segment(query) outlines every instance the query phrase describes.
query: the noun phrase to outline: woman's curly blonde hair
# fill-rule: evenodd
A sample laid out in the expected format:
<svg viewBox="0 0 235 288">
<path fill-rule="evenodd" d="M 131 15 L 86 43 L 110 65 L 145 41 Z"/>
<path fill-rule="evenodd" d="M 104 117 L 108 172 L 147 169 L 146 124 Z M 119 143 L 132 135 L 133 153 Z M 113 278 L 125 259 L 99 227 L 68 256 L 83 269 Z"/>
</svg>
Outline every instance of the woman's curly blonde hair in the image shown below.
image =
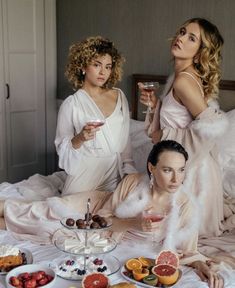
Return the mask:
<svg viewBox="0 0 235 288">
<path fill-rule="evenodd" d="M 214 99 L 218 97 L 219 86 L 219 82 L 221 78 L 221 74 L 220 65 L 222 58 L 221 52 L 224 41 L 217 27 L 213 24 L 207 20 L 202 18 L 193 18 L 186 21 L 182 26 L 184 27 L 191 23 L 196 23 L 199 25 L 201 34 L 201 44 L 197 53 L 194 59 L 194 63 L 193 64 L 198 76 L 201 78 L 203 86 L 205 96 L 207 100 Z"/>
<path fill-rule="evenodd" d="M 193 66 L 197 73 L 198 77 L 200 77 L 202 81 L 204 93 L 207 100 L 215 99 L 218 98 L 219 86 L 219 82 L 221 78 L 221 72 L 220 65 L 222 58 L 221 52 L 224 41 L 217 27 L 213 24 L 207 20 L 202 18 L 193 18 L 188 20 L 182 25 L 178 31 L 183 27 L 187 26 L 191 23 L 196 23 L 199 25 L 201 34 L 201 44 L 197 53 L 194 59 Z M 173 42 L 176 36 L 177 38 L 178 33 L 176 35 L 173 39 Z"/>
<path fill-rule="evenodd" d="M 107 39 L 100 36 L 95 37 L 90 37 L 80 42 L 74 44 L 70 46 L 68 58 L 68 63 L 66 67 L 65 75 L 70 83 L 71 83 L 74 90 L 77 90 L 82 87 L 84 80 L 83 70 L 89 65 L 91 64 L 92 60 L 96 58 L 107 54 L 111 56 L 112 60 L 112 69 L 110 77 L 107 81 L 103 86 L 105 88 L 113 87 L 117 82 L 121 80 L 122 74 L 122 66 L 124 59 L 122 56 L 114 46 L 114 43 Z"/>
</svg>

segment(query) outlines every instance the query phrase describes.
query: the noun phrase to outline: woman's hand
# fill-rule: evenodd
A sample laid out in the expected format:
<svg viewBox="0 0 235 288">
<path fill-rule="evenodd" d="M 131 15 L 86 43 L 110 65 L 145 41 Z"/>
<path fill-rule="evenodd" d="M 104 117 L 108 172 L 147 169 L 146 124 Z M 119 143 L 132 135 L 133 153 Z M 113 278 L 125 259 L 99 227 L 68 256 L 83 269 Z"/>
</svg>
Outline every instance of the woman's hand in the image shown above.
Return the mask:
<svg viewBox="0 0 235 288">
<path fill-rule="evenodd" d="M 154 222 L 151 220 L 146 220 L 142 219 L 141 224 L 142 230 L 145 232 L 152 232 L 157 230 L 158 228 L 159 230 L 159 222 Z"/>
<path fill-rule="evenodd" d="M 161 221 L 155 222 L 150 219 L 146 218 L 145 219 L 142 215 L 141 220 L 141 226 L 143 231 L 146 232 L 152 232 L 160 229 L 161 225 Z"/>
<path fill-rule="evenodd" d="M 148 92 L 144 90 L 144 85 L 140 82 L 139 81 L 138 85 L 140 93 L 140 102 L 145 105 L 151 107 L 151 110 L 153 110 L 157 107 L 156 106 L 158 100 L 156 96 L 152 90 L 152 92 Z"/>
<path fill-rule="evenodd" d="M 77 149 L 81 147 L 81 146 L 84 142 L 89 141 L 93 139 L 94 139 L 95 135 L 96 132 L 100 130 L 100 128 L 96 128 L 92 125 L 90 124 L 86 124 L 83 128 L 80 133 L 73 137 L 71 141 L 72 143 L 73 148 Z"/>
<path fill-rule="evenodd" d="M 222 277 L 217 273 L 212 270 L 210 266 L 208 266 L 205 262 L 201 261 L 196 261 L 190 264 L 192 265 L 189 265 L 197 270 L 197 272 L 198 276 L 200 277 L 202 281 L 204 281 L 208 282 L 209 287 L 212 288 L 223 288 L 224 286 L 224 282 Z"/>
</svg>

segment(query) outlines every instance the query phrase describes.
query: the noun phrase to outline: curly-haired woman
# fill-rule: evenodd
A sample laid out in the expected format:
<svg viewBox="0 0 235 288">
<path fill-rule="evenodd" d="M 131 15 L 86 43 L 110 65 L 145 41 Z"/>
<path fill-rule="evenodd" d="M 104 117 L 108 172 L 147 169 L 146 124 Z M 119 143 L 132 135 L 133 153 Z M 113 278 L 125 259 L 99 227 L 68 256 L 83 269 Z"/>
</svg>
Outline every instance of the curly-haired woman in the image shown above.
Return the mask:
<svg viewBox="0 0 235 288">
<path fill-rule="evenodd" d="M 71 46 L 69 51 L 68 62 L 65 74 L 68 80 L 76 92 L 65 100 L 62 104 L 59 111 L 55 143 L 59 157 L 59 166 L 65 170 L 68 174 L 62 194 L 65 195 L 79 192 L 97 190 L 113 191 L 116 187 L 118 183 L 125 174 L 136 172 L 133 163 L 129 138 L 129 111 L 127 99 L 121 90 L 113 87 L 117 82 L 121 80 L 122 70 L 123 58 L 110 40 L 98 36 L 88 38 Z M 100 120 L 105 123 L 101 126 L 96 127 L 96 123 Z"/>
<path fill-rule="evenodd" d="M 205 19 L 199 18 L 194 18 L 187 21 L 180 27 L 172 41 L 171 48 L 171 52 L 174 62 L 174 75 L 169 78 L 162 100 L 156 98 L 153 92 L 150 96 L 151 100 L 151 105 L 154 109 L 155 113 L 149 114 L 146 119 L 149 134 L 152 138 L 154 143 L 166 139 L 172 139 L 177 141 L 183 145 L 188 152 L 190 160 L 188 164 L 190 166 L 188 178 L 189 189 L 199 202 L 198 213 L 201 217 L 200 235 L 219 235 L 224 228 L 222 223 L 224 219 L 223 206 L 223 197 L 221 175 L 216 149 L 216 138 L 222 135 L 226 129 L 228 124 L 224 114 L 216 108 L 209 104 L 218 97 L 218 88 L 220 77 L 220 70 L 221 50 L 223 43 L 223 39 L 216 26 Z M 148 104 L 148 94 L 142 89 L 143 85 L 139 82 L 139 87 L 141 91 L 141 103 Z"/>
</svg>

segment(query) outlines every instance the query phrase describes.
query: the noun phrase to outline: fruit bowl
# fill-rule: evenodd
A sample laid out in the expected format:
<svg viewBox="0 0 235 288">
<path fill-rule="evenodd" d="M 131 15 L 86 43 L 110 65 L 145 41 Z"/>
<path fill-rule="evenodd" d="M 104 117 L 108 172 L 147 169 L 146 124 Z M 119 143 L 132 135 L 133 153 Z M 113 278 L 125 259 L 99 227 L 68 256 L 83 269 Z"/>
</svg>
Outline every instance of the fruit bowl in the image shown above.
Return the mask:
<svg viewBox="0 0 235 288">
<path fill-rule="evenodd" d="M 18 278 L 19 282 L 21 278 L 24 279 L 28 278 L 27 279 L 24 283 L 24 284 L 23 288 L 32 287 L 37 287 L 50 288 L 54 286 L 56 281 L 56 275 L 53 269 L 52 269 L 45 265 L 37 264 L 28 264 L 26 265 L 20 266 L 11 270 L 6 276 L 6 280 L 5 278 L 7 288 L 14 288 L 18 286 L 14 285 L 16 286 L 11 285 L 11 281 L 17 281 Z M 36 282 L 38 286 L 32 286 L 32 283 L 29 282 Z M 45 273 L 41 272 L 44 271 Z M 42 284 L 45 283 L 44 285 Z"/>
<path fill-rule="evenodd" d="M 153 288 L 151 287 L 160 288 L 164 288 L 171 287 L 177 283 L 182 276 L 182 271 L 170 265 L 158 264 L 159 268 L 156 268 L 155 260 L 150 258 L 139 257 L 137 258 L 131 258 L 127 260 L 125 264 L 121 269 L 121 275 L 127 280 L 139 286 L 147 288 Z M 158 276 L 155 275 L 159 274 L 157 272 L 161 267 L 159 266 L 170 266 L 176 270 L 177 270 L 177 274 L 172 284 L 164 284 L 160 281 L 162 277 Z"/>
</svg>

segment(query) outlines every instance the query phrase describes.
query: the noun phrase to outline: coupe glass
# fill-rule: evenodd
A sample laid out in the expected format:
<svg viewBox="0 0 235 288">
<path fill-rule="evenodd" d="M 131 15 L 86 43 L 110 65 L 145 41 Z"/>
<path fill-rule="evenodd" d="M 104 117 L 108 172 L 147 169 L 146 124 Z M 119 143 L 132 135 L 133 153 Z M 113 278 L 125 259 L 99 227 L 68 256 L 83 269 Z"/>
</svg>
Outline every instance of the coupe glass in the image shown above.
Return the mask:
<svg viewBox="0 0 235 288">
<path fill-rule="evenodd" d="M 156 91 L 159 87 L 159 82 L 144 82 L 142 83 L 144 87 L 143 88 L 144 91 L 147 92 L 148 97 L 147 110 L 145 111 L 143 111 L 143 113 L 152 112 L 151 103 L 151 99 L 150 97 L 151 93 Z"/>
<path fill-rule="evenodd" d="M 93 126 L 95 128 L 103 126 L 105 124 L 105 120 L 104 118 L 102 119 L 95 118 L 97 119 L 89 119 L 86 124 Z M 94 138 L 92 142 L 92 146 L 91 149 L 102 149 L 99 147 L 97 147 L 96 138 L 96 134 L 95 132 Z"/>
<path fill-rule="evenodd" d="M 165 214 L 161 212 L 157 212 L 153 210 L 144 210 L 142 213 L 142 217 L 145 221 L 160 222 L 164 219 L 166 215 Z M 157 241 L 158 231 L 159 233 L 160 229 L 156 229 L 151 232 L 151 237 L 152 245 L 154 246 Z"/>
</svg>

